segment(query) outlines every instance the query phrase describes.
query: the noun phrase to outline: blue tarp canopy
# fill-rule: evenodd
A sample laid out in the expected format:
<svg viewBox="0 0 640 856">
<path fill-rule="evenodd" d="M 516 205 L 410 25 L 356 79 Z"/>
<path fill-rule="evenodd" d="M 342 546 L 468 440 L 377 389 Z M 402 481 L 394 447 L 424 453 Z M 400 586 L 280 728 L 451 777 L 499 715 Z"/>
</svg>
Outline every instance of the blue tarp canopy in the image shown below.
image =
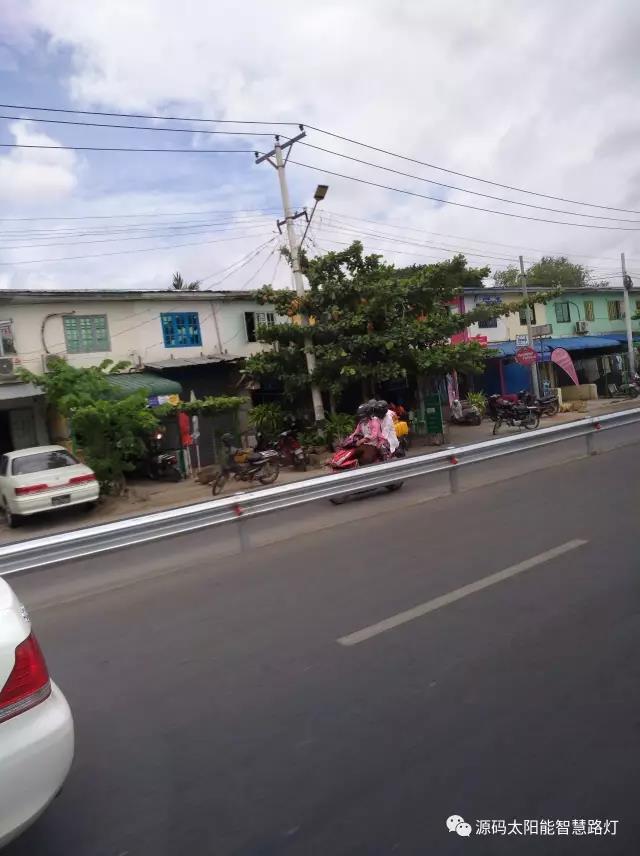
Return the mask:
<svg viewBox="0 0 640 856">
<path fill-rule="evenodd" d="M 615 334 L 607 337 L 586 335 L 584 336 L 534 339 L 534 349 L 538 352 L 542 349 L 544 362 L 549 360 L 551 352 L 556 348 L 563 348 L 569 352 L 593 350 L 618 350 L 623 342 Z M 501 357 L 514 357 L 519 346 L 513 341 L 488 343 L 488 348 L 499 352 Z"/>
</svg>

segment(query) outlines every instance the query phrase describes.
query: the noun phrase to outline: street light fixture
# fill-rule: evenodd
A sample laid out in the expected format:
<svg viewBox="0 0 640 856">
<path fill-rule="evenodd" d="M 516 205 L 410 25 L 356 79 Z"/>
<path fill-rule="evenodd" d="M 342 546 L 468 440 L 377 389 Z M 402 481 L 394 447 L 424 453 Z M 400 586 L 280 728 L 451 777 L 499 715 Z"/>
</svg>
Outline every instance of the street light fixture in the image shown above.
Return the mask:
<svg viewBox="0 0 640 856">
<path fill-rule="evenodd" d="M 314 206 L 307 220 L 307 224 L 298 248 L 302 248 L 304 242 L 316 209 L 319 202 L 325 198 L 329 188 L 328 185 L 319 184 L 316 189 L 314 195 Z"/>
</svg>

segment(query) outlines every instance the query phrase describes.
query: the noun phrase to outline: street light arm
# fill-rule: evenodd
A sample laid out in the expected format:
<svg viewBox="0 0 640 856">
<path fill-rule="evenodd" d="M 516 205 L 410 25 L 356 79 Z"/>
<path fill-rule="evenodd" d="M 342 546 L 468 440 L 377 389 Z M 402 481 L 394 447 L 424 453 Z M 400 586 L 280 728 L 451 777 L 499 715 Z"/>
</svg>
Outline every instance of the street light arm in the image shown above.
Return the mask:
<svg viewBox="0 0 640 856">
<path fill-rule="evenodd" d="M 299 247 L 301 249 L 303 245 L 305 240 L 314 215 L 318 204 L 318 200 L 315 200 L 311 213 L 308 217 L 306 226 L 300 242 Z"/>
</svg>

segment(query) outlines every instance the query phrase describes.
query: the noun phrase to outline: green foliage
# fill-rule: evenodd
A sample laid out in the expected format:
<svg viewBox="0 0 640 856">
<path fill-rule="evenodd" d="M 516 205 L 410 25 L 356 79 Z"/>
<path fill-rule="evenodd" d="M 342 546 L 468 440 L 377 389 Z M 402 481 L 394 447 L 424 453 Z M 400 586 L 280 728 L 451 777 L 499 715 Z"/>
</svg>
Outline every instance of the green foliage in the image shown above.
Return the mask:
<svg viewBox="0 0 640 856">
<path fill-rule="evenodd" d="M 158 424 L 156 416 L 148 409 L 145 391 L 141 391 L 120 400 L 113 400 L 113 388 L 108 381 L 108 375 L 122 370 L 130 364 L 106 360 L 97 367 L 75 368 L 62 359 L 52 359 L 48 371 L 40 376 L 24 370 L 20 373 L 22 378 L 35 384 L 45 391 L 49 405 L 62 415 L 70 418 L 77 442 L 88 465 L 95 471 L 104 492 L 120 492 L 124 485 L 125 473 L 133 469 L 133 462 L 144 453 L 146 438 Z"/>
<path fill-rule="evenodd" d="M 528 287 L 548 289 L 555 288 L 569 289 L 579 287 L 600 287 L 608 285 L 607 281 L 595 282 L 591 275 L 590 269 L 584 266 L 570 262 L 566 257 L 556 257 L 546 256 L 526 269 L 527 283 Z M 495 272 L 494 277 L 497 285 L 504 287 L 516 287 L 519 283 L 519 269 L 510 265 L 507 269 Z"/>
<path fill-rule="evenodd" d="M 305 362 L 304 335 L 310 336 L 316 359 L 314 379 L 320 388 L 338 395 L 350 383 L 360 379 L 373 393 L 383 381 L 419 375 L 437 374 L 454 370 L 481 372 L 488 353 L 479 344 L 471 342 L 452 345 L 449 339 L 475 322 L 518 311 L 523 302 L 482 305 L 467 313 L 452 312 L 451 305 L 466 287 L 481 288 L 483 278 L 489 274 L 488 268 L 469 268 L 463 256 L 456 256 L 448 261 L 398 270 L 383 261 L 379 255 L 364 256 L 362 245 L 356 242 L 346 249 L 303 261 L 310 288 L 301 298 L 289 290 L 279 291 L 266 287 L 259 292 L 259 300 L 273 303 L 277 314 L 294 320 L 301 314 L 309 317 L 309 327 L 287 322 L 257 329 L 259 341 L 278 345 L 277 349 L 265 351 L 248 358 L 245 371 L 251 376 L 278 378 L 289 398 L 308 387 L 309 381 Z M 544 295 L 536 295 L 537 303 L 544 299 Z"/>
<path fill-rule="evenodd" d="M 157 418 L 146 405 L 146 394 L 142 391 L 118 401 L 97 400 L 90 404 L 82 404 L 73 412 L 72 421 L 78 444 L 88 465 L 94 470 L 103 490 L 108 493 L 120 493 L 125 483 L 125 473 L 133 469 L 135 461 L 145 453 L 145 439 L 157 426 Z"/>
<path fill-rule="evenodd" d="M 303 448 L 307 450 L 321 448 L 323 449 L 327 447 L 327 438 L 325 433 L 317 429 L 312 428 L 299 433 L 299 441 Z"/>
<path fill-rule="evenodd" d="M 263 404 L 255 405 L 249 413 L 248 419 L 250 424 L 259 432 L 272 439 L 284 429 L 284 412 L 281 406 L 276 403 L 265 403 Z"/>
<path fill-rule="evenodd" d="M 211 396 L 203 399 L 197 399 L 193 401 L 184 402 L 174 405 L 169 403 L 153 408 L 153 412 L 160 417 L 170 416 L 182 412 L 198 415 L 215 415 L 224 412 L 236 410 L 241 406 L 244 400 L 242 397 L 234 396 Z"/>
<path fill-rule="evenodd" d="M 476 406 L 480 412 L 483 417 L 485 413 L 487 405 L 487 399 L 486 395 L 482 392 L 469 392 L 467 395 L 467 401 L 472 405 Z"/>
<path fill-rule="evenodd" d="M 179 272 L 176 272 L 173 277 L 172 281 L 172 285 L 173 289 L 177 290 L 181 290 L 194 291 L 199 290 L 200 285 L 200 281 L 198 280 L 187 283 Z"/>
<path fill-rule="evenodd" d="M 109 399 L 113 394 L 113 387 L 109 384 L 108 376 L 122 371 L 129 367 L 130 363 L 123 361 L 116 363 L 109 359 L 105 360 L 98 366 L 86 368 L 75 368 L 62 359 L 53 357 L 49 362 L 49 371 L 39 375 L 23 369 L 19 369 L 19 376 L 26 382 L 31 382 L 44 390 L 49 404 L 55 408 L 61 415 L 67 416 L 78 407 L 90 404 L 99 399 Z"/>
<path fill-rule="evenodd" d="M 343 439 L 354 431 L 356 421 L 353 415 L 345 413 L 336 413 L 327 418 L 325 424 L 325 434 L 327 445 L 331 446 L 342 441 Z"/>
</svg>

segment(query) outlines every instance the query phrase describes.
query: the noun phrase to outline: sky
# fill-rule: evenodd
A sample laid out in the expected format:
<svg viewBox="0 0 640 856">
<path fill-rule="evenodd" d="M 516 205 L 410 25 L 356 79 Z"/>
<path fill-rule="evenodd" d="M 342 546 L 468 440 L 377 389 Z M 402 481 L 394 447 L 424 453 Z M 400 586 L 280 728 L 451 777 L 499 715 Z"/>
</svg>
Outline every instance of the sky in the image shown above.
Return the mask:
<svg viewBox="0 0 640 856">
<path fill-rule="evenodd" d="M 287 140 L 303 123 L 307 136 L 292 147 L 286 171 L 293 206 L 311 208 L 317 183 L 330 185 L 307 234 L 306 249 L 311 254 L 342 249 L 355 239 L 397 265 L 434 262 L 463 251 L 471 264 L 501 269 L 523 257 L 528 265 L 544 255 L 563 254 L 592 269 L 594 277 L 620 285 L 620 253 L 625 251 L 630 272 L 640 280 L 640 77 L 637 58 L 640 41 L 640 5 L 632 0 L 536 0 L 347 0 L 304 3 L 281 0 L 277 8 L 257 1 L 147 0 L 2 0 L 0 7 L 0 90 L 7 105 L 0 109 L 0 185 L 0 288 L 167 288 L 175 271 L 210 288 L 249 290 L 268 282 L 291 287 L 291 272 L 278 251 L 284 240 L 275 224 L 282 214 L 277 175 L 269 163 L 255 164 L 253 152 L 271 150 L 276 132 Z M 35 107 L 222 120 L 216 123 L 138 119 L 36 111 Z M 187 152 L 128 152 L 46 149 L 37 146 L 183 149 Z M 61 122 L 139 125 L 142 129 L 74 125 Z M 243 150 L 213 153 L 204 149 Z"/>
</svg>

